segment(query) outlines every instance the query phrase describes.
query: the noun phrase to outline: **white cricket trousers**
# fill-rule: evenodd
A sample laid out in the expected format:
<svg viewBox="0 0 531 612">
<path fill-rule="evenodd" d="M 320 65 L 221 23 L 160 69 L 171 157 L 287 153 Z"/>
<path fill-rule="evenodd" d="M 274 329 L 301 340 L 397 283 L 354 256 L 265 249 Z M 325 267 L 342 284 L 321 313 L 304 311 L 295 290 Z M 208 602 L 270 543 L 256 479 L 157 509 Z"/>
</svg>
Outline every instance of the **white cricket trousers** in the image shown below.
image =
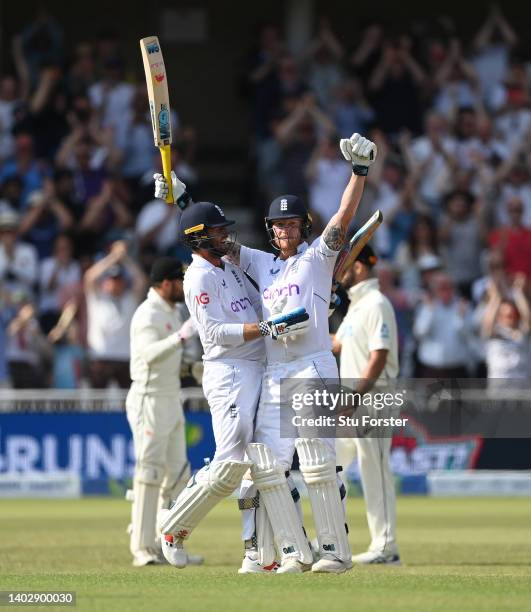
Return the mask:
<svg viewBox="0 0 531 612">
<path fill-rule="evenodd" d="M 209 405 L 212 419 L 212 425 L 216 445 L 216 449 L 213 461 L 234 460 L 243 460 L 247 446 L 252 441 L 255 417 L 260 393 L 261 383 L 264 367 L 262 363 L 245 360 L 225 360 L 221 361 L 204 361 L 203 390 Z"/>
<path fill-rule="evenodd" d="M 281 388 L 281 379 L 309 379 L 317 381 L 338 380 L 339 375 L 335 359 L 330 351 L 324 351 L 286 363 L 279 363 L 268 365 L 265 370 L 262 385 L 262 390 L 256 420 L 254 441 L 259 443 L 263 443 L 271 449 L 280 465 L 287 471 L 291 469 L 295 446 L 295 441 L 298 436 L 297 428 L 291 427 L 291 437 L 281 437 L 280 425 L 281 421 L 281 410 L 292 415 L 292 409 L 289 405 L 287 397 L 282 397 L 285 388 Z M 335 438 L 324 438 L 323 441 L 327 446 L 335 457 Z M 286 435 L 288 431 L 288 422 L 284 417 L 282 434 Z"/>
<path fill-rule="evenodd" d="M 203 390 L 210 408 L 216 449 L 213 461 L 231 460 L 244 460 L 247 446 L 253 440 L 254 424 L 259 399 L 264 368 L 263 363 L 244 360 L 225 360 L 221 361 L 204 361 Z M 254 510 L 243 510 L 242 515 L 242 540 L 249 540 L 254 532 Z M 253 497 L 256 493 L 252 482 L 244 477 L 240 489 L 240 498 Z"/>
<path fill-rule="evenodd" d="M 396 538 L 396 504 L 395 483 L 390 464 L 391 437 L 368 437 L 366 438 L 340 438 L 336 442 L 338 464 L 343 466 L 345 473 L 352 460 L 357 456 L 365 503 L 367 520 L 371 538 L 370 551 L 393 555 L 398 553 Z M 380 411 L 376 411 L 380 417 L 386 417 L 395 413 L 384 414 Z"/>
<path fill-rule="evenodd" d="M 172 487 L 179 478 L 183 469 L 187 464 L 185 433 L 185 421 L 178 390 L 172 395 L 162 395 L 148 394 L 137 390 L 133 384 L 127 396 L 126 403 L 127 418 L 132 431 L 136 458 L 135 476 L 148 484 L 159 485 L 164 489 Z"/>
</svg>

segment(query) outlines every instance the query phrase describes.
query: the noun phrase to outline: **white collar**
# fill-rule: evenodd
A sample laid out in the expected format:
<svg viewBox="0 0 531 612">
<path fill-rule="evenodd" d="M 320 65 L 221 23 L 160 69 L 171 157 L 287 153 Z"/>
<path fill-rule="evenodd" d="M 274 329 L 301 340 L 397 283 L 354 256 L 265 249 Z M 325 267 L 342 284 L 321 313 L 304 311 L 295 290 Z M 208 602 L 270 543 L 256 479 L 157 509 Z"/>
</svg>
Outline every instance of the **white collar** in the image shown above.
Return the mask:
<svg viewBox="0 0 531 612">
<path fill-rule="evenodd" d="M 174 312 L 176 305 L 172 306 L 165 300 L 160 295 L 152 286 L 148 291 L 147 300 L 155 304 L 156 304 L 169 313 Z"/>
<path fill-rule="evenodd" d="M 377 278 L 370 278 L 355 285 L 350 288 L 347 293 L 350 301 L 351 305 L 356 303 L 360 301 L 363 296 L 374 289 L 379 290 L 379 282 Z"/>
<path fill-rule="evenodd" d="M 194 253 L 192 253 L 192 262 L 195 266 L 200 267 L 211 270 L 211 269 L 218 270 L 223 272 L 229 262 L 222 258 L 221 259 L 223 267 L 216 266 L 201 256 Z"/>
<path fill-rule="evenodd" d="M 296 254 L 295 254 L 284 260 L 279 259 L 279 254 L 276 255 L 274 259 L 277 260 L 287 262 L 293 257 L 300 254 L 305 252 L 308 248 L 308 244 L 305 240 L 304 242 L 300 243 L 297 248 Z"/>
</svg>

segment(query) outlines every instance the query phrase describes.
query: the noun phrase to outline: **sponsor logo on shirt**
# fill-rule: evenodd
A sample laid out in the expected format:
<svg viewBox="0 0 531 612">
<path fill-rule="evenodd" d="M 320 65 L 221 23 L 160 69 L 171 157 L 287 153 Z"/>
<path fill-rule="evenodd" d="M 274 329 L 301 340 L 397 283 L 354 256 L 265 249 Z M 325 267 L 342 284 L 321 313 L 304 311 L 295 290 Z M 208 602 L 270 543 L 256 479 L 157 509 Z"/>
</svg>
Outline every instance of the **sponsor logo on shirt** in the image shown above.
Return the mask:
<svg viewBox="0 0 531 612">
<path fill-rule="evenodd" d="M 385 339 L 389 339 L 390 335 L 390 333 L 388 325 L 385 323 L 383 323 L 381 327 L 380 333 L 380 337 Z"/>
<path fill-rule="evenodd" d="M 252 305 L 248 297 L 244 297 L 244 298 L 233 300 L 231 303 L 231 310 L 234 312 L 239 312 L 243 310 L 245 310 Z"/>
<path fill-rule="evenodd" d="M 300 288 L 298 284 L 292 283 L 279 287 L 275 287 L 271 289 L 267 288 L 263 291 L 263 296 L 264 300 L 270 300 L 278 298 L 286 295 L 290 297 L 293 295 L 300 295 Z"/>
<path fill-rule="evenodd" d="M 198 304 L 205 305 L 209 303 L 210 301 L 208 294 L 205 292 L 201 292 L 200 294 L 195 296 L 195 299 Z"/>
<path fill-rule="evenodd" d="M 270 274 L 273 275 L 275 275 L 279 273 L 280 272 L 280 268 L 279 268 L 275 270 L 274 271 L 272 267 L 270 270 Z"/>
</svg>

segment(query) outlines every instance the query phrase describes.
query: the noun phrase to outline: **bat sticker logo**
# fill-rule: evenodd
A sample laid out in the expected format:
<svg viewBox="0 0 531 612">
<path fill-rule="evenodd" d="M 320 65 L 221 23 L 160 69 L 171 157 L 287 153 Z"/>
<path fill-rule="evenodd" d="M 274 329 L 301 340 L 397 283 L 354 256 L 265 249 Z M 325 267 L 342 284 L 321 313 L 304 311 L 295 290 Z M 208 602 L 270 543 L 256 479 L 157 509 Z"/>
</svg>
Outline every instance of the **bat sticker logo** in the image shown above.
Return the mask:
<svg viewBox="0 0 531 612">
<path fill-rule="evenodd" d="M 165 104 L 161 104 L 161 109 L 158 114 L 158 121 L 160 133 L 161 140 L 169 140 L 170 136 L 170 115 L 167 107 Z"/>
<path fill-rule="evenodd" d="M 153 54 L 159 52 L 160 52 L 160 48 L 158 44 L 159 43 L 154 42 L 152 43 L 147 44 L 147 48 L 148 54 Z"/>
<path fill-rule="evenodd" d="M 164 81 L 165 77 L 164 73 L 159 73 L 161 74 L 156 74 L 155 73 L 154 78 L 156 82 L 156 83 L 160 83 Z"/>
</svg>

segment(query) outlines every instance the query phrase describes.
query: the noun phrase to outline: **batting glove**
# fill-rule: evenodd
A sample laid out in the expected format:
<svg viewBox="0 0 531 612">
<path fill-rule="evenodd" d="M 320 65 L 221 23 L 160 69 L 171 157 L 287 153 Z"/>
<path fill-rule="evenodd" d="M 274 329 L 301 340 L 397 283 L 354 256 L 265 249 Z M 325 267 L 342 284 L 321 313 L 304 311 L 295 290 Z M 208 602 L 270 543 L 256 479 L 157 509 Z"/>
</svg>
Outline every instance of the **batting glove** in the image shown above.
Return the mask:
<svg viewBox="0 0 531 612">
<path fill-rule="evenodd" d="M 304 308 L 300 307 L 281 315 L 276 316 L 266 321 L 260 321 L 259 326 L 262 336 L 270 336 L 274 340 L 295 336 L 305 333 L 309 326 L 308 320 L 309 316 Z"/>
<path fill-rule="evenodd" d="M 357 133 L 355 133 L 348 139 L 340 139 L 340 147 L 341 151 L 346 160 L 351 162 L 353 167 L 353 173 L 357 175 L 366 176 L 370 165 L 374 162 L 377 156 L 377 147 L 373 142 Z"/>
<path fill-rule="evenodd" d="M 178 205 L 183 211 L 191 201 L 190 195 L 186 191 L 186 186 L 183 182 L 179 180 L 174 171 L 172 171 L 171 174 L 174 203 Z M 157 172 L 153 177 L 155 181 L 155 197 L 165 200 L 168 195 L 168 184 L 164 176 Z"/>
</svg>

